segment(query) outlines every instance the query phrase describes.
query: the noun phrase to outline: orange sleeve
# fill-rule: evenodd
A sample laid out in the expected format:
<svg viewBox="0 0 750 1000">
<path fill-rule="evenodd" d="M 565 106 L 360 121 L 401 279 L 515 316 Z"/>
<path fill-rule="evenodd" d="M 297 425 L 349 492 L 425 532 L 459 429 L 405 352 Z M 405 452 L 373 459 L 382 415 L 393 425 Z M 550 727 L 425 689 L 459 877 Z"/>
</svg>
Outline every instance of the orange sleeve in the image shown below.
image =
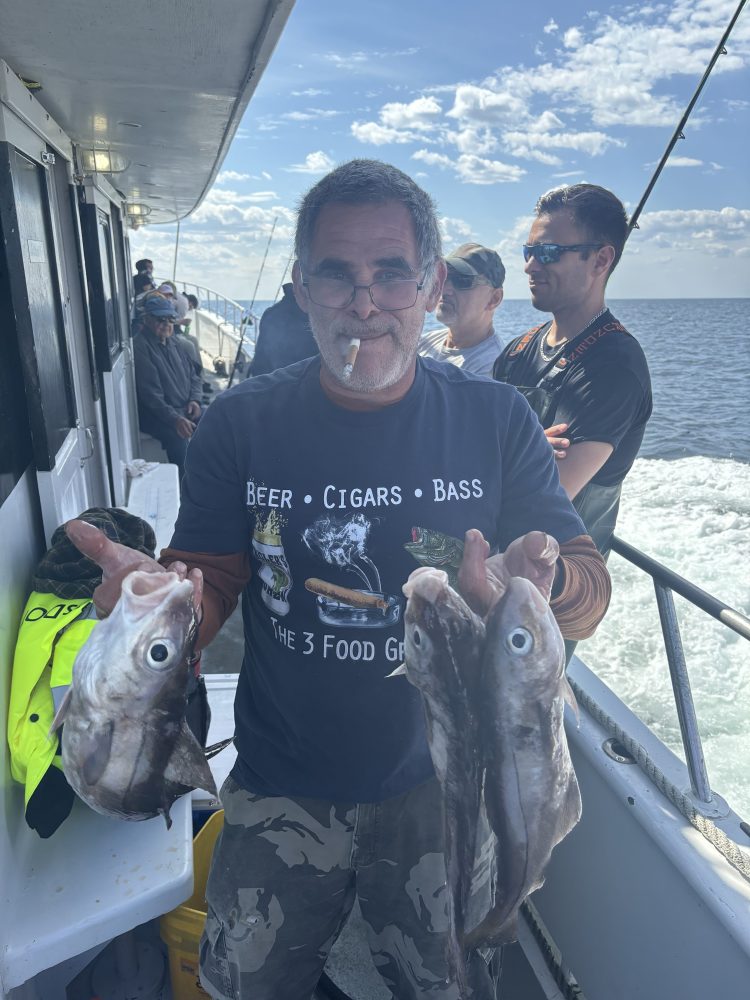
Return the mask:
<svg viewBox="0 0 750 1000">
<path fill-rule="evenodd" d="M 561 545 L 558 565 L 561 570 L 561 576 L 556 583 L 556 595 L 549 602 L 563 636 L 568 639 L 578 640 L 590 637 L 606 613 L 611 596 L 611 579 L 603 558 L 588 535 L 580 535 Z"/>
<path fill-rule="evenodd" d="M 223 555 L 207 553 L 188 552 L 171 548 L 162 550 L 159 562 L 165 566 L 175 561 L 182 561 L 190 569 L 197 568 L 201 570 L 204 580 L 203 603 L 203 616 L 199 627 L 196 649 L 198 651 L 206 647 L 235 609 L 240 594 L 250 578 L 251 573 L 248 552 Z"/>
</svg>

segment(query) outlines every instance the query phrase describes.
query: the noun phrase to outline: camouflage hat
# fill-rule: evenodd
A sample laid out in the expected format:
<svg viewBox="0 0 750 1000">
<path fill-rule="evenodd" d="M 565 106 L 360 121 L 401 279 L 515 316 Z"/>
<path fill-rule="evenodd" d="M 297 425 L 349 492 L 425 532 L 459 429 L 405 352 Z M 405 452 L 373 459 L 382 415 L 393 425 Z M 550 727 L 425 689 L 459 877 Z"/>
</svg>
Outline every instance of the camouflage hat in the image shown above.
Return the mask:
<svg viewBox="0 0 750 1000">
<path fill-rule="evenodd" d="M 476 243 L 468 243 L 459 247 L 444 259 L 448 267 L 460 274 L 473 277 L 481 276 L 487 278 L 493 287 L 499 288 L 503 286 L 505 275 L 505 268 L 499 255 L 496 251 Z"/>
</svg>

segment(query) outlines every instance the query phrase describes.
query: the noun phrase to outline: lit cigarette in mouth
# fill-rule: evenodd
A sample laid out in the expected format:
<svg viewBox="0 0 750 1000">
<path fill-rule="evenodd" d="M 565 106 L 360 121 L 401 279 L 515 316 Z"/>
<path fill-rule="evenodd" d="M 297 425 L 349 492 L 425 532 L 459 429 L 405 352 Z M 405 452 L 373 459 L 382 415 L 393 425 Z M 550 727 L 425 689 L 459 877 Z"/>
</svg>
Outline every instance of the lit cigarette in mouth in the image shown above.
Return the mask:
<svg viewBox="0 0 750 1000">
<path fill-rule="evenodd" d="M 351 377 L 360 346 L 360 338 L 355 337 L 350 340 L 349 348 L 346 355 L 344 368 L 343 371 L 343 378 L 347 380 Z"/>
</svg>

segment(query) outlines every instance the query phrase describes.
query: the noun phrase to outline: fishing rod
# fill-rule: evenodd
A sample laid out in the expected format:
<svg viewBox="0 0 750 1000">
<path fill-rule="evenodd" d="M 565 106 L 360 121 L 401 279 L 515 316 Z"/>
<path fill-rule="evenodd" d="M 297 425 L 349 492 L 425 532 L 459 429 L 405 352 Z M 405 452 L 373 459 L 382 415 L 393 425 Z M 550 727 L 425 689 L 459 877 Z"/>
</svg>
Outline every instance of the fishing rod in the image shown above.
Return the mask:
<svg viewBox="0 0 750 1000">
<path fill-rule="evenodd" d="M 294 251 L 292 251 L 289 256 L 286 263 L 274 300 L 275 303 L 277 301 L 281 292 L 289 267 L 294 255 Z"/>
<path fill-rule="evenodd" d="M 746 0 L 741 0 L 728 26 L 719 42 L 698 86 L 675 130 L 655 171 L 647 186 L 641 199 L 630 218 L 627 233 L 628 237 L 634 228 L 639 228 L 638 219 L 671 153 L 679 139 L 685 139 L 683 129 L 696 103 L 707 80 L 720 56 L 727 54 L 726 43 L 745 5 Z"/>
<path fill-rule="evenodd" d="M 241 332 L 237 350 L 228 383 L 227 388 L 232 386 L 234 377 L 242 351 L 246 328 L 252 323 L 252 311 L 255 301 L 276 225 L 278 220 L 278 215 L 274 220 L 269 236 L 250 305 L 247 311 L 248 315 L 243 318 L 241 324 Z"/>
</svg>

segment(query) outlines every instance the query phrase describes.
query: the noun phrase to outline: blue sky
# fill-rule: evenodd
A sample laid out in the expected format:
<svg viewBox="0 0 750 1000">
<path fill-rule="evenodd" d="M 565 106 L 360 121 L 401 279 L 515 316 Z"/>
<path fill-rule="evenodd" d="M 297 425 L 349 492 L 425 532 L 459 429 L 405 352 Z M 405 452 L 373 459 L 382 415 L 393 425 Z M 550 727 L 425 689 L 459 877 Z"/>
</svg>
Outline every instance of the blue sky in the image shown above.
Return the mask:
<svg viewBox="0 0 750 1000">
<path fill-rule="evenodd" d="M 470 239 L 498 249 L 507 267 L 506 297 L 527 298 L 521 251 L 537 196 L 553 186 L 584 180 L 610 187 L 630 209 L 635 207 L 734 10 L 738 0 L 683 0 L 634 6 L 611 3 L 515 3 L 480 0 L 464 5 L 411 0 L 298 0 L 216 181 L 200 208 L 181 225 L 178 278 L 204 284 L 234 298 L 251 299 L 274 220 L 275 227 L 257 298 L 274 299 L 291 251 L 295 205 L 305 190 L 333 165 L 357 156 L 390 161 L 412 175 L 435 197 L 441 215 L 446 251 Z M 672 165 L 664 171 L 610 284 L 609 297 L 750 296 L 750 11 L 745 9 L 672 157 Z M 131 234 L 132 257 L 153 256 L 159 275 L 172 274 L 175 226 L 153 226 Z"/>
</svg>

